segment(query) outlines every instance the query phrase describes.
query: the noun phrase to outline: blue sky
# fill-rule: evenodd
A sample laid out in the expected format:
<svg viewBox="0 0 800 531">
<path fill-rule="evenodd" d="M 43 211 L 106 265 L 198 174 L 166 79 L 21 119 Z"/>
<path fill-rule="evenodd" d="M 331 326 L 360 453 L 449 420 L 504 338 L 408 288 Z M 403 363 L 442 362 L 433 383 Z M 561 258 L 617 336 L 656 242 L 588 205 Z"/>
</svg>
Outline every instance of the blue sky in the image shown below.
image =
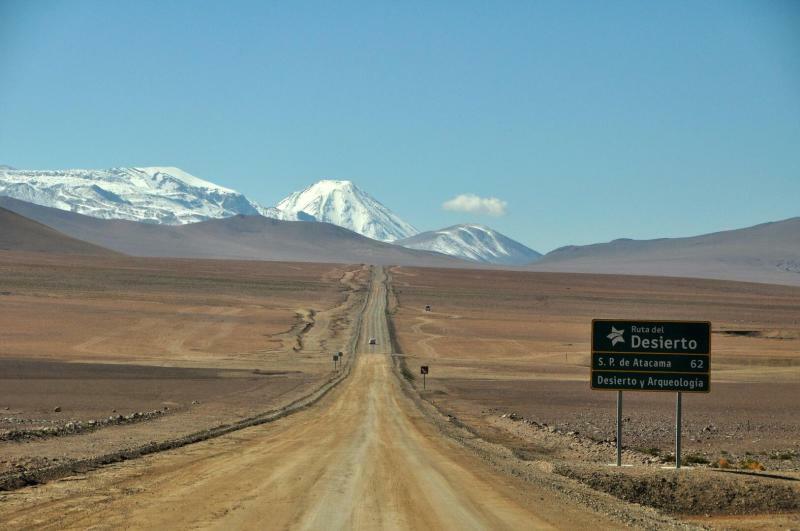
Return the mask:
<svg viewBox="0 0 800 531">
<path fill-rule="evenodd" d="M 540 251 L 622 237 L 646 238 L 697 234 L 800 215 L 800 1 L 574 2 L 203 2 L 0 1 L 0 162 L 21 168 L 107 167 L 137 165 L 172 165 L 240 191 L 267 206 L 320 178 L 351 179 L 420 229 L 433 229 L 461 222 L 483 222 Z M 504 216 L 442 209 L 443 202 L 467 193 L 507 202 Z"/>
</svg>

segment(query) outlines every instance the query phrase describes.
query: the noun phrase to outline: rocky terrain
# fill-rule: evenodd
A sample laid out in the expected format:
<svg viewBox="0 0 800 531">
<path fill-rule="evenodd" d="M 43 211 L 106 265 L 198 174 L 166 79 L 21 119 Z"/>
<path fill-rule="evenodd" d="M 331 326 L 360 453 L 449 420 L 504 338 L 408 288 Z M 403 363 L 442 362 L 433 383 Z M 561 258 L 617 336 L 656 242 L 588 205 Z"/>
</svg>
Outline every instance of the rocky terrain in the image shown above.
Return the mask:
<svg viewBox="0 0 800 531">
<path fill-rule="evenodd" d="M 800 344 L 800 327 L 795 310 L 799 294 L 786 287 L 699 280 L 508 272 L 450 271 L 416 268 L 394 268 L 393 284 L 398 305 L 392 316 L 400 351 L 415 389 L 426 402 L 471 433 L 506 448 L 515 459 L 575 480 L 615 496 L 686 517 L 743 514 L 764 516 L 771 512 L 800 512 L 800 419 L 794 406 L 799 401 L 797 348 Z M 682 472 L 674 471 L 674 393 L 624 393 L 622 469 L 608 466 L 615 461 L 615 394 L 589 389 L 589 331 L 592 317 L 634 318 L 643 316 L 659 319 L 711 319 L 713 326 L 711 394 L 684 395 Z M 419 365 L 430 366 L 425 391 L 417 375 Z"/>
</svg>

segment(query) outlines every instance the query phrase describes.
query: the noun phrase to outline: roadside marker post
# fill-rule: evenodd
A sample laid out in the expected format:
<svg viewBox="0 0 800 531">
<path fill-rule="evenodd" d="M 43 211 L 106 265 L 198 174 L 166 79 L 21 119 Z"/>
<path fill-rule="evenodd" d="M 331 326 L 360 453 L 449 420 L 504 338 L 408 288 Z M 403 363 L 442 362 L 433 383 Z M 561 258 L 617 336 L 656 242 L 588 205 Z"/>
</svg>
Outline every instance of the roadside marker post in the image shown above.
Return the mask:
<svg viewBox="0 0 800 531">
<path fill-rule="evenodd" d="M 635 321 L 596 319 L 592 321 L 591 342 L 591 374 L 590 386 L 592 390 L 616 390 L 617 394 L 616 466 L 622 466 L 622 423 L 623 391 L 676 392 L 675 419 L 675 469 L 681 469 L 682 407 L 682 394 L 686 392 L 695 393 L 709 393 L 710 386 L 711 322 L 701 321 Z"/>
<path fill-rule="evenodd" d="M 420 367 L 420 372 L 423 377 L 423 390 L 426 390 L 426 377 L 429 372 L 429 366 L 425 365 Z"/>
<path fill-rule="evenodd" d="M 617 392 L 617 402 L 616 413 L 617 417 L 616 422 L 616 466 L 622 466 L 622 411 L 623 393 L 621 390 Z"/>
<path fill-rule="evenodd" d="M 338 370 L 337 369 L 337 363 L 339 360 L 339 356 L 338 354 L 334 354 L 333 357 L 334 371 Z"/>
<path fill-rule="evenodd" d="M 682 421 L 682 393 L 677 391 L 676 402 L 676 426 L 675 455 L 675 468 L 680 470 L 681 464 L 681 443 Z"/>
</svg>

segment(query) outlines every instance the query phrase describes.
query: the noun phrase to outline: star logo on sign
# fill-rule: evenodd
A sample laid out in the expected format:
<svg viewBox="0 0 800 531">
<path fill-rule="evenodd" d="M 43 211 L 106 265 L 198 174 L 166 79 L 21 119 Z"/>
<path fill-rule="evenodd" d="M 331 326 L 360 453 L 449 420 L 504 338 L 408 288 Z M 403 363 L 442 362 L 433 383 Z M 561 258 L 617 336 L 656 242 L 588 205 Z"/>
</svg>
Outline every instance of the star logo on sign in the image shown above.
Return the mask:
<svg viewBox="0 0 800 531">
<path fill-rule="evenodd" d="M 613 347 L 618 343 L 624 343 L 625 340 L 623 336 L 625 330 L 618 330 L 612 326 L 611 333 L 607 336 L 611 341 Z"/>
</svg>

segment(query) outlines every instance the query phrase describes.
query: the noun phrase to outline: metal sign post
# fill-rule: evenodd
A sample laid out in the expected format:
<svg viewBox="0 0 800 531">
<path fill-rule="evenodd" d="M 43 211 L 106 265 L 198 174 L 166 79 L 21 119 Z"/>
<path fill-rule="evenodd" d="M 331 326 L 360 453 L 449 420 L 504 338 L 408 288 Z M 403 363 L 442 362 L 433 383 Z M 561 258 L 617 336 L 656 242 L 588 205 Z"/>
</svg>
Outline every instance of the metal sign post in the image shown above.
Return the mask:
<svg viewBox="0 0 800 531">
<path fill-rule="evenodd" d="M 591 389 L 596 390 L 617 390 L 617 452 L 616 465 L 621 467 L 622 447 L 622 391 L 635 391 L 676 392 L 676 412 L 675 469 L 681 468 L 682 392 L 709 393 L 710 386 L 711 323 L 691 321 L 655 321 L 593 320 L 591 338 Z"/>
<path fill-rule="evenodd" d="M 334 372 L 335 371 L 337 370 L 337 363 L 339 359 L 339 356 L 337 355 L 333 355 Z"/>
<path fill-rule="evenodd" d="M 676 424 L 675 455 L 675 468 L 680 470 L 681 464 L 681 442 L 682 420 L 682 393 L 677 391 L 676 402 Z"/>
<path fill-rule="evenodd" d="M 427 375 L 429 371 L 429 367 L 427 366 L 421 366 L 420 368 L 420 372 L 423 377 L 423 390 L 427 389 L 426 388 L 426 375 Z"/>
<path fill-rule="evenodd" d="M 616 466 L 620 467 L 622 464 L 622 410 L 623 398 L 622 391 L 617 391 L 617 406 L 616 410 L 617 416 L 616 448 Z"/>
</svg>

